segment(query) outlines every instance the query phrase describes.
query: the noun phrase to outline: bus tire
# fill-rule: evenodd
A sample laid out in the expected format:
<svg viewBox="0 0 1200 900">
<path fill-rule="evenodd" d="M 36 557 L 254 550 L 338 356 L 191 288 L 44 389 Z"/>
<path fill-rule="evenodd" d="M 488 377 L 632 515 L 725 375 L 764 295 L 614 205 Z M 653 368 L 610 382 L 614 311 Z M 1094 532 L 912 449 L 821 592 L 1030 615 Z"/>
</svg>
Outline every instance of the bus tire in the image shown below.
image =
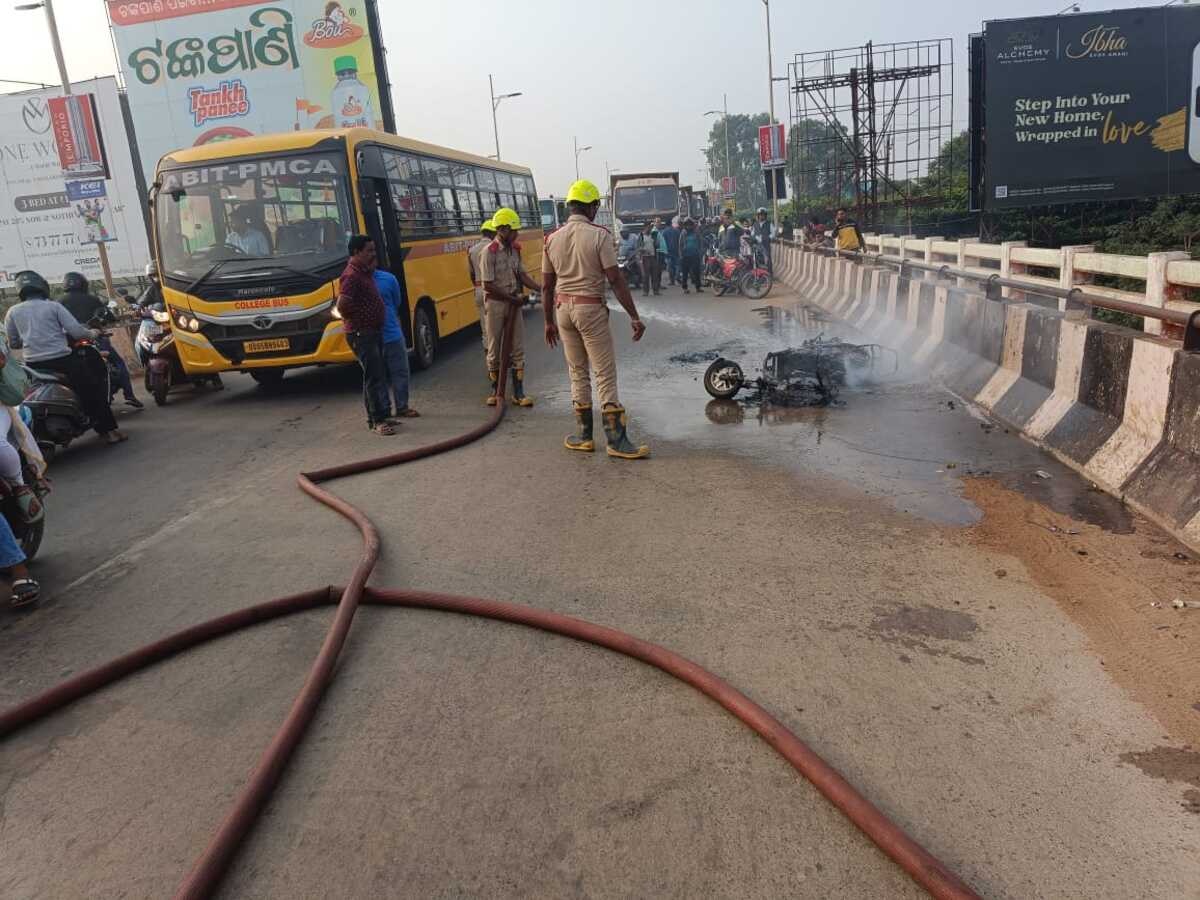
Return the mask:
<svg viewBox="0 0 1200 900">
<path fill-rule="evenodd" d="M 250 376 L 257 384 L 265 389 L 271 389 L 278 388 L 281 384 L 284 378 L 285 369 L 280 368 L 267 368 L 263 369 L 253 369 L 249 370 Z"/>
<path fill-rule="evenodd" d="M 427 369 L 433 364 L 436 353 L 438 338 L 436 323 L 431 304 L 426 301 L 419 304 L 414 312 L 413 323 L 414 356 L 413 363 L 415 369 Z"/>
</svg>

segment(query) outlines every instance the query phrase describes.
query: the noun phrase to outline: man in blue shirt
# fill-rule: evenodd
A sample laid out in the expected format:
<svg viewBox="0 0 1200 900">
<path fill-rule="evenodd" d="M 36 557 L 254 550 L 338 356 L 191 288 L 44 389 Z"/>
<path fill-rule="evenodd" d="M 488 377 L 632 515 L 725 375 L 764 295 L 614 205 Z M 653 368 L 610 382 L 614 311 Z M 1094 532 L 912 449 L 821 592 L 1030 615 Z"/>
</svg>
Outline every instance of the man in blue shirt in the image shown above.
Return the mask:
<svg viewBox="0 0 1200 900">
<path fill-rule="evenodd" d="M 407 313 L 398 280 L 393 274 L 377 267 L 373 274 L 379 292 L 384 302 L 385 320 L 382 332 L 384 362 L 386 367 L 389 390 L 394 402 L 394 414 L 390 417 L 395 419 L 416 417 L 420 414 L 409 406 L 409 390 L 410 372 L 406 339 L 399 318 Z"/>
</svg>

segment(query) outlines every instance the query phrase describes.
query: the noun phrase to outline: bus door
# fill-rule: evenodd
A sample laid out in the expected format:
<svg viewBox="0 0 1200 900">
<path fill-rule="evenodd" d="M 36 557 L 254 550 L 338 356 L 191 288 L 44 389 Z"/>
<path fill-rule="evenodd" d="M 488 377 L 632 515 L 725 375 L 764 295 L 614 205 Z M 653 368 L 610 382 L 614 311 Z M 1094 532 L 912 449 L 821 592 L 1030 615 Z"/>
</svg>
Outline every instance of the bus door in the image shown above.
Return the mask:
<svg viewBox="0 0 1200 900">
<path fill-rule="evenodd" d="M 400 317 L 408 349 L 413 349 L 411 313 L 403 263 L 404 253 L 401 243 L 398 222 L 392 202 L 387 180 L 383 176 L 382 159 L 377 148 L 367 147 L 360 150 L 358 156 L 359 182 L 359 193 L 368 235 L 374 240 L 377 250 L 377 265 L 393 274 L 398 280 L 407 315 Z"/>
</svg>

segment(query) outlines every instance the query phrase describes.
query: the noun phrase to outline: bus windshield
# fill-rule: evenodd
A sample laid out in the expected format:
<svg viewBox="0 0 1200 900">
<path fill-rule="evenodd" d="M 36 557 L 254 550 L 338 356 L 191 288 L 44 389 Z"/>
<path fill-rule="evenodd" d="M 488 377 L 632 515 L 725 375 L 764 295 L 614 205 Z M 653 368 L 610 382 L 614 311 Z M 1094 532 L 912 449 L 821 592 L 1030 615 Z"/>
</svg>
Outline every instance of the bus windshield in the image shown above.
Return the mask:
<svg viewBox="0 0 1200 900">
<path fill-rule="evenodd" d="M 345 260 L 347 239 L 354 227 L 344 158 L 332 153 L 220 160 L 209 164 L 162 170 L 156 202 L 156 222 L 162 276 L 190 283 L 214 273 L 214 279 L 235 279 L 248 267 L 236 265 L 240 261 L 255 263 L 250 268 L 261 278 L 261 269 L 275 266 L 297 273 L 312 273 Z"/>
<path fill-rule="evenodd" d="M 678 188 L 670 185 L 648 187 L 618 187 L 616 191 L 616 215 L 669 211 L 675 210 L 678 202 Z"/>
</svg>

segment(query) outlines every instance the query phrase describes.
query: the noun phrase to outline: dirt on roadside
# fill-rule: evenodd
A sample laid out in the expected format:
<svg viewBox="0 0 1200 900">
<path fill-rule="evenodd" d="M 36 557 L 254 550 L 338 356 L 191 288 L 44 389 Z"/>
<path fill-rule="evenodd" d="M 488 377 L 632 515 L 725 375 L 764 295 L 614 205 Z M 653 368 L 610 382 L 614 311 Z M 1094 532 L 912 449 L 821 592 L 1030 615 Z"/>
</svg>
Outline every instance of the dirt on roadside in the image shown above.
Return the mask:
<svg viewBox="0 0 1200 900">
<path fill-rule="evenodd" d="M 1039 589 L 1052 597 L 1087 634 L 1104 667 L 1116 682 L 1156 717 L 1173 738 L 1200 748 L 1200 608 L 1174 609 L 1173 600 L 1200 601 L 1200 557 L 1140 516 L 1133 515 L 1133 533 L 1120 534 L 1057 512 L 989 478 L 966 478 L 963 493 L 983 511 L 983 519 L 966 533 L 973 544 L 1018 560 Z M 997 578 L 1019 574 L 996 569 Z"/>
</svg>

